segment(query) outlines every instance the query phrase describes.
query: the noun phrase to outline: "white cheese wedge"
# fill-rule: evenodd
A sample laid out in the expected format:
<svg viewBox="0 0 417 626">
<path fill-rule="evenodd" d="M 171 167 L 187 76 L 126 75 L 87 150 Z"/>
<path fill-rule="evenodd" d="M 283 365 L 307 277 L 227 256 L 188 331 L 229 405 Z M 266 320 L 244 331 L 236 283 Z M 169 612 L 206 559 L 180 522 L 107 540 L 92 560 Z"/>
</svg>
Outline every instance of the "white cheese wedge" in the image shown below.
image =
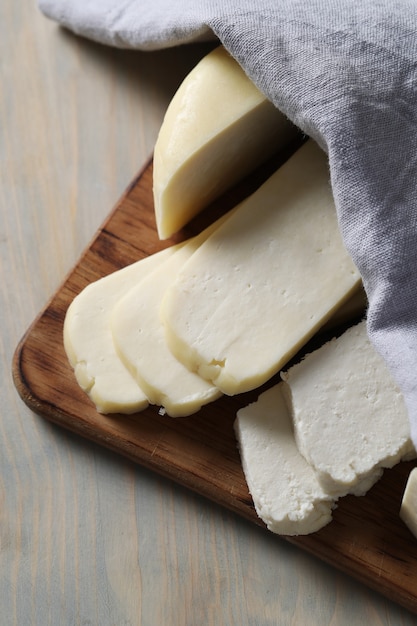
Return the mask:
<svg viewBox="0 0 417 626">
<path fill-rule="evenodd" d="M 340 235 L 328 175 L 327 158 L 311 139 L 260 188 L 240 205 L 235 214 L 203 244 L 183 267 L 163 301 L 161 313 L 165 323 L 167 340 L 174 355 L 192 371 L 213 382 L 223 392 L 230 395 L 258 387 L 279 370 L 353 292 L 360 283 L 359 273 L 345 249 Z"/>
<path fill-rule="evenodd" d="M 217 399 L 222 395 L 219 389 L 189 370 L 173 356 L 166 343 L 164 328 L 159 314 L 160 306 L 166 290 L 174 281 L 179 270 L 205 240 L 213 232 L 233 214 L 232 211 L 211 225 L 200 234 L 187 242 L 178 250 L 121 298 L 116 303 L 111 314 L 110 323 L 113 340 L 118 356 L 146 394 L 151 403 L 162 407 L 169 416 L 174 417 L 188 416 L 196 412 L 204 405 Z"/>
<path fill-rule="evenodd" d="M 142 410 L 148 406 L 148 399 L 118 357 L 114 347 L 109 321 L 111 310 L 120 297 L 161 263 L 172 255 L 179 246 L 174 246 L 139 261 L 90 284 L 74 298 L 67 311 L 64 323 L 64 346 L 70 363 L 74 369 L 75 376 L 82 389 L 87 393 L 99 412 L 106 413 L 131 413 Z"/>
<path fill-rule="evenodd" d="M 363 321 L 309 355 L 282 375 L 286 385 L 284 389 L 289 408 L 292 412 L 296 442 L 301 453 L 314 468 L 323 487 L 330 493 L 354 493 L 360 483 L 376 481 L 383 468 L 391 467 L 403 459 L 416 454 L 411 440 L 409 422 L 403 397 L 393 381 L 383 359 L 375 350 L 368 339 L 365 322 Z"/>
<path fill-rule="evenodd" d="M 204 207 L 269 157 L 290 142 L 297 134 L 296 129 L 252 83 L 238 64 L 223 47 L 218 47 L 200 61 L 185 79 L 174 96 L 166 112 L 156 143 L 154 153 L 154 202 L 157 228 L 160 239 L 167 238 L 177 231 Z"/>
<path fill-rule="evenodd" d="M 330 522 L 336 498 L 328 494 L 320 484 L 315 471 L 298 451 L 294 438 L 291 419 L 281 392 L 282 382 L 260 395 L 256 402 L 238 411 L 234 426 L 239 447 L 244 474 L 258 515 L 264 522 L 270 531 L 283 535 L 301 535 L 315 532 Z"/>
<path fill-rule="evenodd" d="M 400 517 L 415 537 L 417 538 L 417 468 L 414 468 L 409 475 L 403 496 L 400 509 Z"/>
</svg>

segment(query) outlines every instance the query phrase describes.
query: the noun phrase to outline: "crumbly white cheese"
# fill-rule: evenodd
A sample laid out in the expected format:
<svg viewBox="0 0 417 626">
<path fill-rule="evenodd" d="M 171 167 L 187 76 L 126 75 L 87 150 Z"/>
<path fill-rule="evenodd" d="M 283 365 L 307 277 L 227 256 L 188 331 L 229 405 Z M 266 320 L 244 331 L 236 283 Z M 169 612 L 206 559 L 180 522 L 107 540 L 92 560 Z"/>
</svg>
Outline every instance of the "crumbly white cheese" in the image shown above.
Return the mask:
<svg viewBox="0 0 417 626">
<path fill-rule="evenodd" d="M 295 441 L 290 416 L 281 393 L 283 384 L 281 383 L 261 394 L 256 402 L 238 411 L 235 423 L 235 431 L 239 447 L 244 474 L 258 515 L 272 532 L 285 535 L 297 535 L 313 533 L 330 522 L 336 498 L 325 491 L 318 480 L 315 471 L 298 451 Z"/>
<path fill-rule="evenodd" d="M 226 394 L 234 394 L 258 387 L 278 371 L 352 293 L 360 283 L 359 273 L 345 249 L 340 236 L 329 180 L 327 158 L 311 139 L 259 189 L 241 205 L 231 218 L 207 239 L 183 267 L 163 301 L 161 313 L 167 327 L 167 340 L 173 353 L 191 370 L 210 380 Z"/>
<path fill-rule="evenodd" d="M 417 539 L 417 468 L 414 468 L 409 475 L 403 496 L 400 509 L 400 517 Z"/>
<path fill-rule="evenodd" d="M 282 375 L 286 384 L 284 390 L 293 419 L 295 436 L 299 450 L 305 458 L 315 469 L 322 486 L 330 493 L 339 494 L 357 492 L 358 486 L 376 481 L 383 468 L 391 467 L 398 462 L 415 454 L 410 435 L 409 423 L 405 403 L 382 358 L 374 349 L 367 336 L 365 320 L 309 355 Z"/>
<path fill-rule="evenodd" d="M 106 413 L 132 413 L 148 407 L 148 399 L 118 357 L 116 353 L 110 328 L 110 312 L 119 298 L 160 264 L 174 253 L 177 247 L 172 247 L 141 260 L 90 284 L 77 295 L 68 308 L 64 323 L 64 346 L 70 363 L 74 369 L 75 376 L 80 386 L 89 396 L 99 412 Z"/>
<path fill-rule="evenodd" d="M 275 106 L 255 87 L 235 60 L 220 46 L 201 60 L 185 79 L 171 101 L 163 121 L 154 150 L 154 199 L 157 228 L 161 239 L 167 238 L 177 231 L 205 206 L 279 149 L 288 143 L 296 134 L 295 128 Z"/>
</svg>

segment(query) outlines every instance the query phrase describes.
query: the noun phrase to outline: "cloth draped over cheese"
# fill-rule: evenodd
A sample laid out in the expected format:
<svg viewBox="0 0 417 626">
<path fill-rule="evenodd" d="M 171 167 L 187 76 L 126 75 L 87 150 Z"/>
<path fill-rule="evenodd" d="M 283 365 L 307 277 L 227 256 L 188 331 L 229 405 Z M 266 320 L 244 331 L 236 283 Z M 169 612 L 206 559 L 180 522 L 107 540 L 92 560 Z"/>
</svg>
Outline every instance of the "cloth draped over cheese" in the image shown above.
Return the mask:
<svg viewBox="0 0 417 626">
<path fill-rule="evenodd" d="M 79 34 L 110 45 L 149 50 L 217 37 L 240 64 L 259 89 L 293 122 L 317 141 L 328 154 L 333 192 L 344 242 L 362 276 L 369 301 L 368 322 L 369 337 L 388 365 L 405 398 L 414 442 L 417 443 L 417 249 L 416 241 L 417 211 L 417 13 L 414 0 L 329 0 L 257 0 L 176 0 L 129 0 L 121 4 L 115 0 L 38 0 L 43 13 Z"/>
</svg>

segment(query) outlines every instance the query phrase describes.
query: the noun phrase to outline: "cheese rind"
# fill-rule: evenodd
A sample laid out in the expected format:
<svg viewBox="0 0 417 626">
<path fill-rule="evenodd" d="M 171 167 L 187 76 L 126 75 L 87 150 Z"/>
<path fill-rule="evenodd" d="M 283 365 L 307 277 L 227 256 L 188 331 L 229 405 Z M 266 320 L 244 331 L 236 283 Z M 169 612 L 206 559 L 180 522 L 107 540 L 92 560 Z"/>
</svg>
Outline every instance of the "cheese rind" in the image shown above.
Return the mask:
<svg viewBox="0 0 417 626">
<path fill-rule="evenodd" d="M 261 394 L 256 402 L 238 411 L 234 427 L 239 447 L 244 474 L 258 515 L 265 523 L 270 531 L 284 535 L 297 535 L 313 533 L 323 527 L 331 521 L 336 498 L 326 493 L 317 478 L 315 471 L 300 454 L 295 443 L 290 416 L 281 392 L 283 384 L 281 383 Z"/>
<path fill-rule="evenodd" d="M 160 238 L 165 239 L 177 231 L 204 207 L 296 136 L 297 130 L 285 117 L 252 83 L 239 65 L 221 45 L 203 58 L 184 80 L 174 96 L 166 112 L 156 143 L 154 153 L 154 199 L 157 228 Z"/>
<path fill-rule="evenodd" d="M 161 311 L 167 330 L 167 340 L 174 355 L 192 371 L 213 382 L 223 392 L 230 395 L 258 387 L 278 371 L 353 292 L 360 283 L 359 274 L 342 243 L 328 177 L 327 157 L 316 145 L 310 140 L 260 188 L 249 198 L 243 202 L 233 216 L 202 245 L 184 266 L 163 301 Z"/>
<path fill-rule="evenodd" d="M 330 493 L 352 493 L 364 481 L 375 481 L 383 468 L 391 467 L 403 459 L 416 454 L 411 440 L 408 417 L 403 397 L 393 381 L 385 363 L 380 355 L 376 353 L 367 336 L 365 320 L 309 355 L 282 375 L 286 385 L 284 389 L 289 408 L 292 412 L 295 436 L 300 452 L 315 469 L 322 485 Z"/>
<path fill-rule="evenodd" d="M 414 468 L 409 475 L 403 496 L 400 509 L 400 517 L 415 537 L 417 538 L 417 468 Z"/>
<path fill-rule="evenodd" d="M 113 307 L 120 297 L 161 263 L 172 255 L 176 248 L 169 248 L 137 262 L 91 283 L 74 298 L 67 311 L 64 323 L 64 345 L 68 359 L 73 369 L 78 383 L 91 399 L 100 413 L 132 413 L 142 410 L 148 406 L 148 399 L 116 354 L 110 328 L 110 314 Z"/>
</svg>

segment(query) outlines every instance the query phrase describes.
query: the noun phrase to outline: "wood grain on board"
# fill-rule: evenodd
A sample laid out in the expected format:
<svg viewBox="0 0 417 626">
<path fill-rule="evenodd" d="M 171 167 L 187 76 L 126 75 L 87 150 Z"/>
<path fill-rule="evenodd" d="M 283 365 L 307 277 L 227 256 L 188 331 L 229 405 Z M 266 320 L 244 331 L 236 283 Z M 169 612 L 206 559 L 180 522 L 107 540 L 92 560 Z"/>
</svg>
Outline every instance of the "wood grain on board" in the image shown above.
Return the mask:
<svg viewBox="0 0 417 626">
<path fill-rule="evenodd" d="M 176 419 L 159 415 L 157 406 L 131 416 L 119 415 L 106 416 L 99 414 L 76 382 L 63 348 L 62 335 L 65 312 L 72 299 L 90 282 L 173 243 L 174 239 L 159 242 L 155 228 L 152 193 L 152 163 L 150 162 L 131 184 L 76 266 L 21 340 L 14 357 L 13 368 L 14 382 L 21 397 L 32 410 L 59 425 L 115 451 L 138 463 L 183 485 L 259 525 L 264 526 L 256 514 L 242 471 L 233 428 L 236 411 L 257 398 L 260 390 L 234 397 L 224 397 L 204 407 L 194 416 Z M 364 497 L 348 496 L 340 501 L 331 523 L 320 531 L 309 536 L 286 539 L 331 564 L 412 611 L 417 612 L 417 543 L 398 516 L 404 486 L 413 463 L 402 463 L 386 473 L 376 486 Z M 277 164 L 271 162 L 243 184 L 231 191 L 185 229 L 175 240 L 192 235 L 255 188 Z"/>
</svg>

